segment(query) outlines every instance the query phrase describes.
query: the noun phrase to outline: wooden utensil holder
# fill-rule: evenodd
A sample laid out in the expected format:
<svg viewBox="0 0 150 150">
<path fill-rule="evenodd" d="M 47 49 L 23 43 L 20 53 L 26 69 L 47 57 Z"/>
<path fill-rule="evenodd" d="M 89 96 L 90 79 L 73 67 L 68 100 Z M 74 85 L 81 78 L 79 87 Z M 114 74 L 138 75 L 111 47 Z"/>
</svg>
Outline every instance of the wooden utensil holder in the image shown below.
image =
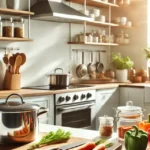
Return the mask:
<svg viewBox="0 0 150 150">
<path fill-rule="evenodd" d="M 8 71 L 6 71 L 3 84 L 3 89 L 6 90 L 16 90 L 20 89 L 21 85 L 21 74 L 13 74 Z"/>
</svg>

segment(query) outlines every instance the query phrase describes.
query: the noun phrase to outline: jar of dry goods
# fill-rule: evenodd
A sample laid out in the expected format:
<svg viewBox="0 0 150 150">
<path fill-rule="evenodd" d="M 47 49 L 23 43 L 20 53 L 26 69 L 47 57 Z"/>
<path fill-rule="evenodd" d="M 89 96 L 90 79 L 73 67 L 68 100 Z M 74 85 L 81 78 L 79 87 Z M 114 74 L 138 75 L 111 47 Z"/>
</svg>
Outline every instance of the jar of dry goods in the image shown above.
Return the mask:
<svg viewBox="0 0 150 150">
<path fill-rule="evenodd" d="M 113 122 L 114 118 L 113 117 L 109 117 L 105 115 L 104 117 L 99 117 L 100 127 L 99 128 L 100 136 L 105 137 L 111 137 L 113 133 Z"/>
<path fill-rule="evenodd" d="M 6 37 L 14 37 L 14 26 L 13 19 L 11 18 L 4 18 L 2 19 L 3 25 L 3 36 Z"/>
<path fill-rule="evenodd" d="M 0 15 L 0 37 L 4 36 L 3 35 L 2 32 L 3 34 L 3 28 L 2 24 L 3 26 L 1 17 Z"/>
<path fill-rule="evenodd" d="M 24 19 L 22 18 L 16 18 L 18 19 L 14 19 L 14 37 L 23 38 L 24 38 Z"/>
</svg>

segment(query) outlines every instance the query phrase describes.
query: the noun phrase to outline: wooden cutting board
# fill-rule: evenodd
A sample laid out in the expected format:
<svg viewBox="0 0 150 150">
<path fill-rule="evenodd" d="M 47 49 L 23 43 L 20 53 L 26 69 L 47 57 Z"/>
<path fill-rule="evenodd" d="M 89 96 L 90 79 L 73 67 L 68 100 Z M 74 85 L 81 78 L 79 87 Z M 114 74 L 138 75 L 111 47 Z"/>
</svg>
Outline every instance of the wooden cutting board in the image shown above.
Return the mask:
<svg viewBox="0 0 150 150">
<path fill-rule="evenodd" d="M 33 142 L 28 144 L 20 145 L 0 145 L 0 150 L 27 150 L 29 147 L 31 145 L 37 141 L 35 141 Z M 55 144 L 47 146 L 45 146 L 41 148 L 35 149 L 38 150 L 47 150 L 49 148 L 59 147 L 60 146 L 73 143 L 77 142 L 81 142 L 81 140 L 87 140 L 82 138 L 70 137 L 72 138 L 67 141 L 67 142 L 59 144 Z M 39 133 L 39 138 L 37 139 L 39 139 L 44 135 L 48 133 L 46 133 Z"/>
</svg>

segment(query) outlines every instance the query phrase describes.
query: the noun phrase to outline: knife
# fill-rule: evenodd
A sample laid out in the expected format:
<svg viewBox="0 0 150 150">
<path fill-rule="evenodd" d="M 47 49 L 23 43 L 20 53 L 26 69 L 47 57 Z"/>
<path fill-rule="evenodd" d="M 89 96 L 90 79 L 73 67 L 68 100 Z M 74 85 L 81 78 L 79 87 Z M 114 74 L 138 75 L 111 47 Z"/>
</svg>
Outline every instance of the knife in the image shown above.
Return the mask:
<svg viewBox="0 0 150 150">
<path fill-rule="evenodd" d="M 82 141 L 74 143 L 69 144 L 62 146 L 54 148 L 46 149 L 49 150 L 69 150 L 69 149 L 77 147 L 82 145 L 89 141 L 90 140 L 82 140 Z"/>
</svg>

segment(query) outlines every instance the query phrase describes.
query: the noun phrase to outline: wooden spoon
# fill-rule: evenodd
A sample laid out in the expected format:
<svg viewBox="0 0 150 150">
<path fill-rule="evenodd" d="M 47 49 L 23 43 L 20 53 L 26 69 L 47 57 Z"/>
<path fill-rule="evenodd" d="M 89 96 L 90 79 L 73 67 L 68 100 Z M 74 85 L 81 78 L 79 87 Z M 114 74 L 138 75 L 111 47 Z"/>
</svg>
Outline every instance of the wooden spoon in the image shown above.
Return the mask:
<svg viewBox="0 0 150 150">
<path fill-rule="evenodd" d="M 19 73 L 21 72 L 19 71 L 21 66 L 25 64 L 26 60 L 26 55 L 23 53 L 18 54 L 22 57 L 22 61 L 21 65 L 17 67 L 16 72 Z"/>
<path fill-rule="evenodd" d="M 16 58 L 13 70 L 14 73 L 17 74 L 19 73 L 19 70 L 18 67 L 19 69 L 22 63 L 22 59 L 21 55 L 18 55 Z"/>
<path fill-rule="evenodd" d="M 6 67 L 8 67 L 9 61 L 8 57 L 6 56 L 3 57 L 3 62 L 5 63 Z"/>
<path fill-rule="evenodd" d="M 9 63 L 11 67 L 10 68 L 10 72 L 13 73 L 15 73 L 13 71 L 13 67 L 15 63 L 15 60 L 13 56 L 12 55 L 9 59 Z"/>
</svg>

